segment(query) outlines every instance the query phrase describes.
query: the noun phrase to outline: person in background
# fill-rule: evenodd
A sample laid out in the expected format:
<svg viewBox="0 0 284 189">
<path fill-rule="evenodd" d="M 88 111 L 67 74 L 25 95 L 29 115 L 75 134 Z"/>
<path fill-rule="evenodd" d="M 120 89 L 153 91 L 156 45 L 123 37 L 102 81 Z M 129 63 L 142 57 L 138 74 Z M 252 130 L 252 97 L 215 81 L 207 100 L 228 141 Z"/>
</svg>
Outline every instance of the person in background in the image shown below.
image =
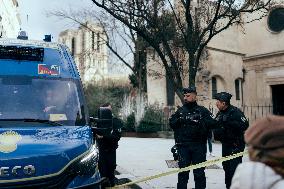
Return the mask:
<svg viewBox="0 0 284 189">
<path fill-rule="evenodd" d="M 231 189 L 284 189 L 284 122 L 284 116 L 268 116 L 257 121 L 246 131 L 245 136 L 245 140 L 248 145 L 248 149 L 250 161 L 240 164 L 237 168 L 233 178 L 232 183 Z"/>
<path fill-rule="evenodd" d="M 192 164 L 197 164 L 206 161 L 207 141 L 208 133 L 212 126 L 216 126 L 216 121 L 214 120 L 212 115 L 209 110 L 202 106 L 199 106 L 196 101 L 197 99 L 197 94 L 196 89 L 193 85 L 192 87 L 186 88 L 183 89 L 184 97 L 184 105 L 177 110 L 169 119 L 169 123 L 174 132 L 174 134 L 177 151 L 179 168 L 183 168 L 188 166 Z M 201 168 L 193 170 L 195 185 L 195 189 L 206 189 L 206 180 L 204 168 Z M 177 189 L 187 189 L 187 187 L 189 176 L 189 171 L 178 173 L 178 178 Z"/>
<path fill-rule="evenodd" d="M 48 112 L 52 111 L 51 110 L 56 108 L 56 103 L 54 99 L 54 95 L 55 96 L 53 91 L 51 89 L 47 89 L 45 90 L 45 94 L 44 99 L 45 97 L 44 103 L 44 107 L 42 111 L 47 113 Z"/>
<path fill-rule="evenodd" d="M 208 134 L 208 139 L 207 140 L 208 144 L 209 156 L 214 157 L 215 157 L 215 156 L 212 151 L 212 147 L 213 135 L 212 131 L 210 130 Z"/>
<path fill-rule="evenodd" d="M 102 136 L 97 134 L 96 136 L 98 144 L 99 152 L 99 160 L 98 164 L 100 173 L 102 177 L 104 177 L 108 178 L 109 182 L 110 183 L 106 183 L 103 187 L 107 187 L 114 186 L 115 184 L 115 172 L 114 174 L 116 167 L 116 150 L 118 147 L 118 141 L 120 140 L 121 136 L 121 129 L 123 125 L 122 121 L 117 118 L 113 117 L 112 120 L 113 124 L 113 128 L 110 134 L 108 135 Z M 105 107 L 111 109 L 109 110 L 113 110 L 110 103 L 106 103 L 101 106 L 101 107 Z"/>
<path fill-rule="evenodd" d="M 222 157 L 234 154 L 243 151 L 245 147 L 244 134 L 245 131 L 248 127 L 248 122 L 242 111 L 236 107 L 230 104 L 230 100 L 232 95 L 226 92 L 220 92 L 215 95 L 216 105 L 219 110 L 216 116 L 216 120 L 219 128 L 213 130 L 215 139 L 221 141 L 222 145 Z M 236 168 L 242 161 L 242 156 L 237 158 L 236 158 L 222 163 L 225 174 L 225 180 L 226 188 L 229 189 L 231 185 L 231 181 L 234 174 Z"/>
</svg>

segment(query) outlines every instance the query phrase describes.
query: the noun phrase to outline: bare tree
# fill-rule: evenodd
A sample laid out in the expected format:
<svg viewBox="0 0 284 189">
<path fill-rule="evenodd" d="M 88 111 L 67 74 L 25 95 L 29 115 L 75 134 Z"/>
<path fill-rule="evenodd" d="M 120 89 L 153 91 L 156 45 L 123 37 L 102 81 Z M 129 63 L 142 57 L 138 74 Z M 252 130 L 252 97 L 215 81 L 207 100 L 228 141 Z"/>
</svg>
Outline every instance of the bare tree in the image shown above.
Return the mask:
<svg viewBox="0 0 284 189">
<path fill-rule="evenodd" d="M 137 126 L 144 114 L 145 104 L 146 80 L 146 51 L 147 45 L 143 39 L 139 36 L 131 29 L 120 23 L 115 19 L 104 13 L 96 11 L 84 9 L 76 10 L 77 11 L 71 10 L 68 11 L 64 10 L 58 10 L 49 12 L 47 16 L 55 16 L 61 18 L 70 20 L 78 24 L 91 32 L 95 32 L 94 29 L 85 21 L 92 20 L 98 23 L 106 36 L 106 38 L 102 37 L 103 35 L 100 38 L 101 43 L 105 44 L 112 53 L 127 67 L 133 72 L 129 75 L 129 79 L 133 87 L 137 89 L 137 93 L 131 93 L 136 94 L 134 99 L 130 96 L 126 98 L 131 100 L 131 102 L 134 102 L 135 106 L 131 107 L 135 109 L 135 119 Z M 93 53 L 93 50 L 89 51 L 86 48 L 83 56 Z M 133 59 L 126 58 L 129 54 Z M 114 66 L 118 67 L 118 63 L 115 63 Z M 129 63 L 133 61 L 133 64 Z"/>
<path fill-rule="evenodd" d="M 264 1 L 260 0 L 207 0 L 174 0 L 92 0 L 95 5 L 101 8 L 113 17 L 135 32 L 140 36 L 156 51 L 160 58 L 168 76 L 172 82 L 176 94 L 182 99 L 181 89 L 183 85 L 182 73 L 180 67 L 180 63 L 176 53 L 176 49 L 183 49 L 188 58 L 186 64 L 188 68 L 189 80 L 189 85 L 195 85 L 195 78 L 200 64 L 200 60 L 203 50 L 212 38 L 235 24 L 242 24 L 258 20 L 266 16 L 268 10 L 272 4 L 272 0 L 268 0 Z M 250 20 L 241 19 L 244 14 L 251 14 L 258 11 L 258 17 L 254 17 Z M 172 29 L 171 20 L 174 20 L 175 25 Z M 171 31 L 174 27 L 175 31 Z"/>
</svg>

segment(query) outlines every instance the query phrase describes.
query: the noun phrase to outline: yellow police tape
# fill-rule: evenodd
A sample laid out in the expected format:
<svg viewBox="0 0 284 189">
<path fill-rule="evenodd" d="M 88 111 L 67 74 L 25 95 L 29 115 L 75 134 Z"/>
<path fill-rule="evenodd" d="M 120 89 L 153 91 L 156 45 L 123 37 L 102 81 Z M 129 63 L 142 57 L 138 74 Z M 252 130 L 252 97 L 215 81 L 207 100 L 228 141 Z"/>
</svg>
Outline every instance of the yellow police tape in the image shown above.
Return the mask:
<svg viewBox="0 0 284 189">
<path fill-rule="evenodd" d="M 147 177 L 130 182 L 121 185 L 117 185 L 113 187 L 106 187 L 109 189 L 120 188 L 131 185 L 147 181 L 173 174 L 183 172 L 192 170 L 208 166 L 213 165 L 217 163 L 221 163 L 238 157 L 246 155 L 248 153 L 246 149 L 245 151 L 227 156 L 218 158 L 211 160 L 206 161 L 198 164 L 188 166 L 188 167 L 177 169 L 170 171 Z"/>
</svg>

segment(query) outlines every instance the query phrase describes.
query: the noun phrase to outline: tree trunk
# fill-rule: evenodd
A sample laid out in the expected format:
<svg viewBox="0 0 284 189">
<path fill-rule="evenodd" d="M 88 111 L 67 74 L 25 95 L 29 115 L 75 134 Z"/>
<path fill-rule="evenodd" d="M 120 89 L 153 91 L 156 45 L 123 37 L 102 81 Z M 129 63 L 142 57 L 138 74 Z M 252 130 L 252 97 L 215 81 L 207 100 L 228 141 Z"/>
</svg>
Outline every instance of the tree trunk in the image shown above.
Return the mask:
<svg viewBox="0 0 284 189">
<path fill-rule="evenodd" d="M 182 92 L 178 90 L 177 89 L 176 93 L 181 101 L 182 103 L 183 105 L 184 103 L 184 97 Z"/>
<path fill-rule="evenodd" d="M 195 56 L 191 55 L 189 57 L 189 86 L 195 86 L 195 82 L 196 70 L 194 63 L 194 57 Z"/>
</svg>

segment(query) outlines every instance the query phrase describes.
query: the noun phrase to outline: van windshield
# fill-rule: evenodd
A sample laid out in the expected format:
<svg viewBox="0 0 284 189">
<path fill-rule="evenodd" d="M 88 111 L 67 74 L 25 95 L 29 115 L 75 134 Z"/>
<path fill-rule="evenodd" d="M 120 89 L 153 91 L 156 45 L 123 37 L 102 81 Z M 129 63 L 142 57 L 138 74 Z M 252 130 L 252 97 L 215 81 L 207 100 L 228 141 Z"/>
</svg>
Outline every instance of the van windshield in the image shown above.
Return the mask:
<svg viewBox="0 0 284 189">
<path fill-rule="evenodd" d="M 85 125 L 86 123 L 82 98 L 82 94 L 78 87 L 78 81 L 72 79 L 31 77 L 25 76 L 0 76 L 0 121 L 23 120 L 46 120 L 58 123 L 61 125 Z"/>
</svg>

